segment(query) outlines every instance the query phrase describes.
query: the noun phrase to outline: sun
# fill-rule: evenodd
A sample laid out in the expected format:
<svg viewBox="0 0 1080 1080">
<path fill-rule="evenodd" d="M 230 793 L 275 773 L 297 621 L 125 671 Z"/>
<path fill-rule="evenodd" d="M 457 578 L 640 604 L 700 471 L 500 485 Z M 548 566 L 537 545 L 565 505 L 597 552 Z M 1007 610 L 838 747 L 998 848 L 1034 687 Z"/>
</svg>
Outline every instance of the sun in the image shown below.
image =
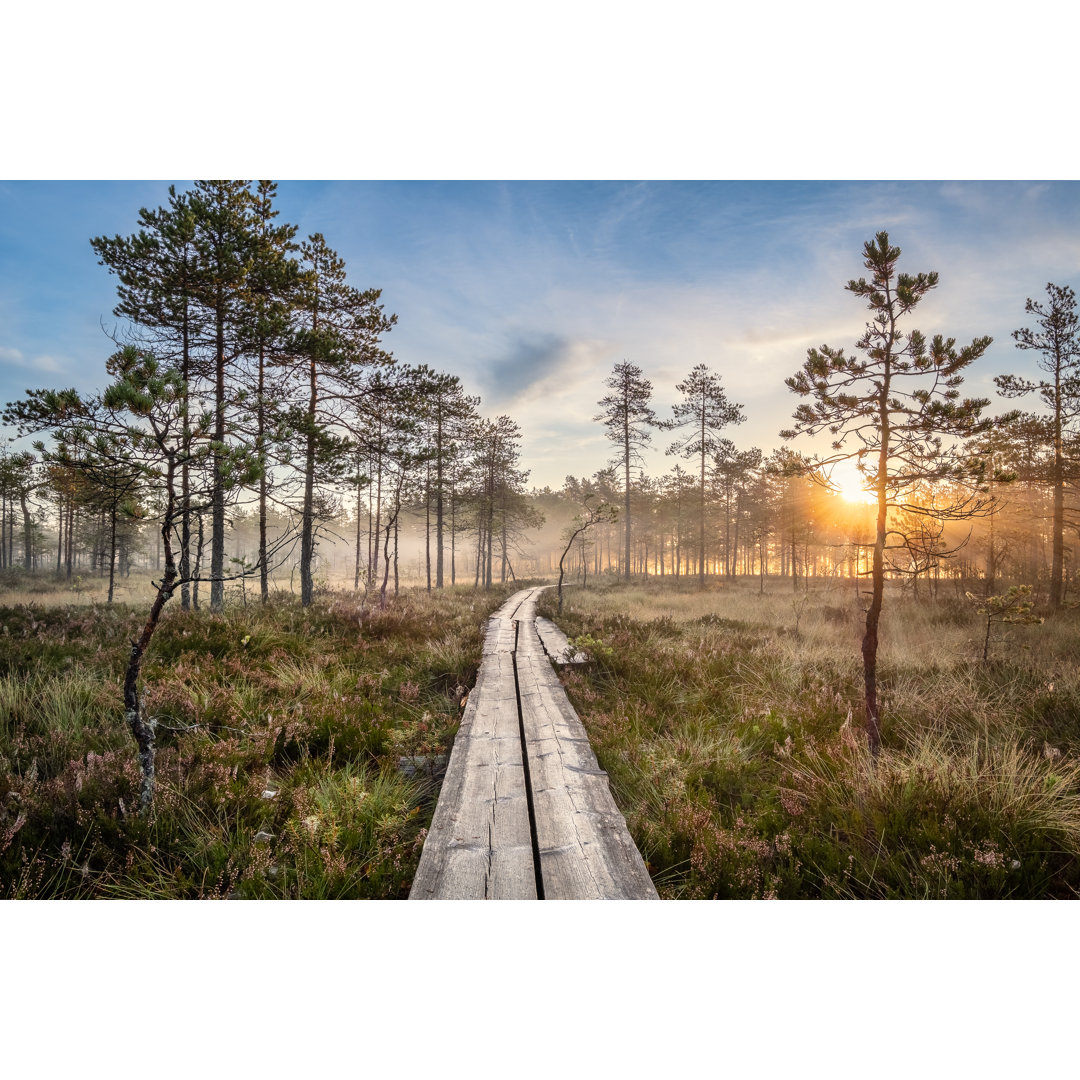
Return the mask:
<svg viewBox="0 0 1080 1080">
<path fill-rule="evenodd" d="M 850 503 L 865 505 L 876 503 L 876 492 L 867 488 L 867 480 L 857 469 L 853 461 L 843 461 L 836 464 L 829 477 L 830 482 L 841 498 Z"/>
</svg>

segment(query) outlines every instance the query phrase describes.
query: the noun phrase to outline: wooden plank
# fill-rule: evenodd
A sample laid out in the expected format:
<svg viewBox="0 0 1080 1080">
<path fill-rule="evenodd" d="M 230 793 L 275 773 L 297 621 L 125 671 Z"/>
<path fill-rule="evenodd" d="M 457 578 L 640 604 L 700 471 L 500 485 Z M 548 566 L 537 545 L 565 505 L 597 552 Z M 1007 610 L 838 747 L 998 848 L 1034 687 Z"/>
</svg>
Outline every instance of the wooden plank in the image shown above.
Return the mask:
<svg viewBox="0 0 1080 1080">
<path fill-rule="evenodd" d="M 536 832 L 544 894 L 546 899 L 656 899 L 658 895 L 610 792 L 605 773 L 599 768 L 583 727 L 553 673 L 534 628 L 520 626 L 516 659 L 519 695 L 528 754 Z"/>
<path fill-rule="evenodd" d="M 553 663 L 559 664 L 578 663 L 586 663 L 588 658 L 581 652 L 575 649 L 571 649 L 566 635 L 555 623 L 543 617 L 538 616 L 535 620 L 535 625 L 545 651 Z"/>
<path fill-rule="evenodd" d="M 437 805 L 409 896 L 416 899 L 536 898 L 536 875 L 522 757 L 513 661 L 513 624 L 495 617 L 489 624 L 484 658 L 453 747 Z"/>
</svg>

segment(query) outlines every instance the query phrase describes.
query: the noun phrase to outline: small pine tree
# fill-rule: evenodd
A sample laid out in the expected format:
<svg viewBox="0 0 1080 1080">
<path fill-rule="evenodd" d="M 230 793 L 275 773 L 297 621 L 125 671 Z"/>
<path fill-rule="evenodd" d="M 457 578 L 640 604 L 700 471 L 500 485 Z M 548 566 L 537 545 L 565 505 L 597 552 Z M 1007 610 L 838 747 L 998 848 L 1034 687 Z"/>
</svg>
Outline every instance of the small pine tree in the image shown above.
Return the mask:
<svg viewBox="0 0 1080 1080">
<path fill-rule="evenodd" d="M 966 592 L 967 599 L 976 605 L 976 613 L 985 618 L 985 631 L 982 658 L 984 664 L 988 662 L 992 628 L 995 622 L 1007 625 L 1037 625 L 1043 623 L 1043 618 L 1034 614 L 1034 602 L 1031 597 L 1032 589 L 1030 585 L 1011 586 L 1005 594 L 985 597 L 979 597 L 970 592 Z"/>
</svg>

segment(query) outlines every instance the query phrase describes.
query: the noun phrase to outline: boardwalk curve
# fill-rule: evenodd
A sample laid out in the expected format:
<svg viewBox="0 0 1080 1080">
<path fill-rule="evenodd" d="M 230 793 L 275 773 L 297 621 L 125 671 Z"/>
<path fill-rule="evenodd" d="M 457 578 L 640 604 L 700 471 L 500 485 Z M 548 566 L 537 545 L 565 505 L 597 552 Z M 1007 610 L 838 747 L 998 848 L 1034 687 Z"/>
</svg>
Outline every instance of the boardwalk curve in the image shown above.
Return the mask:
<svg viewBox="0 0 1080 1080">
<path fill-rule="evenodd" d="M 481 666 L 463 715 L 409 899 L 657 899 L 657 894 L 640 855 L 611 796 L 606 773 L 600 769 L 582 725 L 555 672 L 536 625 L 536 605 L 542 587 L 518 591 L 488 621 Z M 565 650 L 565 644 L 544 627 L 549 648 Z"/>
</svg>

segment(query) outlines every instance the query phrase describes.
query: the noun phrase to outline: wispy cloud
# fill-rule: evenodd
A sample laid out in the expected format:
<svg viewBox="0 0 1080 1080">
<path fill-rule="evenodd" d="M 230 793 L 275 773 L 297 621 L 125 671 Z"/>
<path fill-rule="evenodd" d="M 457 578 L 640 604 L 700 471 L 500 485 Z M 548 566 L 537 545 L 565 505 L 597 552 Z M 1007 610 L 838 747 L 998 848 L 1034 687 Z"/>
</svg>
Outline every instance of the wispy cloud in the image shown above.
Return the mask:
<svg viewBox="0 0 1080 1080">
<path fill-rule="evenodd" d="M 58 358 L 45 354 L 38 354 L 31 358 L 24 355 L 22 351 L 16 348 L 0 346 L 0 364 L 9 367 L 16 367 L 48 374 L 62 374 L 65 370 L 65 366 Z"/>
</svg>

